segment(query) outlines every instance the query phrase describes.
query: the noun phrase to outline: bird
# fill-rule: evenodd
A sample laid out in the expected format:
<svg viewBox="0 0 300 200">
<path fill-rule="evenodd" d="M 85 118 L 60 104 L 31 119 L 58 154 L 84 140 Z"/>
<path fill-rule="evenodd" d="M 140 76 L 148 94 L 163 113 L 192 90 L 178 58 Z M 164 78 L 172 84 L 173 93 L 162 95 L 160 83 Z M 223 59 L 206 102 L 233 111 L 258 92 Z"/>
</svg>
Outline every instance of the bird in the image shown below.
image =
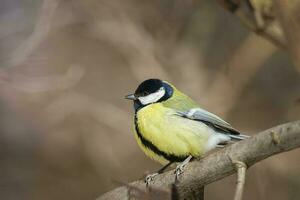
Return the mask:
<svg viewBox="0 0 300 200">
<path fill-rule="evenodd" d="M 126 95 L 125 98 L 133 101 L 134 113 L 134 136 L 139 146 L 147 156 L 160 163 L 165 166 L 155 173 L 146 176 L 145 181 L 147 185 L 153 181 L 155 176 L 162 172 L 173 163 L 179 163 L 175 170 L 175 180 L 177 180 L 179 175 L 183 173 L 185 166 L 194 158 L 200 158 L 209 151 L 218 147 L 223 147 L 230 142 L 242 140 L 250 137 L 242 134 L 225 121 L 216 115 L 200 107 L 195 101 L 185 94 L 180 91 L 174 86 L 166 81 L 154 78 L 148 79 L 139 84 L 137 88 L 133 94 Z"/>
</svg>

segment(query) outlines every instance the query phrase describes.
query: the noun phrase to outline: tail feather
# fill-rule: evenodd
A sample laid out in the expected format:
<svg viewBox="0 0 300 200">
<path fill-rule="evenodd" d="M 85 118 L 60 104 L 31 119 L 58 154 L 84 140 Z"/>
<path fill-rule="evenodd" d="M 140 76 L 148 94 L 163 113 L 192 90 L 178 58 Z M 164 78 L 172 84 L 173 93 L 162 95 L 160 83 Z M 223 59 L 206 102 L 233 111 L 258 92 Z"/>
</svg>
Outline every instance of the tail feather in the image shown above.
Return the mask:
<svg viewBox="0 0 300 200">
<path fill-rule="evenodd" d="M 250 136 L 241 134 L 237 135 L 234 135 L 230 134 L 228 135 L 231 139 L 236 140 L 242 140 L 252 137 Z"/>
</svg>

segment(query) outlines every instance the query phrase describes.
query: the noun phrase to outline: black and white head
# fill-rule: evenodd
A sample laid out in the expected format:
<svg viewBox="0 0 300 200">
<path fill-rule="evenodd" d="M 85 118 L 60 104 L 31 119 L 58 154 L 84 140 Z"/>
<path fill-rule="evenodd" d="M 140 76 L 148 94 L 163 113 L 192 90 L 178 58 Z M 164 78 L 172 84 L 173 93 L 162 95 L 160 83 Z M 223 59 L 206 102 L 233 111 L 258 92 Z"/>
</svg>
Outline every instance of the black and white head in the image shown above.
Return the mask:
<svg viewBox="0 0 300 200">
<path fill-rule="evenodd" d="M 135 101 L 134 102 L 135 109 L 139 109 L 140 108 L 148 105 L 151 104 L 164 101 L 171 97 L 173 93 L 173 88 L 167 83 L 159 79 L 149 79 L 144 81 L 139 85 L 134 94 L 127 95 L 125 98 L 131 100 Z"/>
</svg>

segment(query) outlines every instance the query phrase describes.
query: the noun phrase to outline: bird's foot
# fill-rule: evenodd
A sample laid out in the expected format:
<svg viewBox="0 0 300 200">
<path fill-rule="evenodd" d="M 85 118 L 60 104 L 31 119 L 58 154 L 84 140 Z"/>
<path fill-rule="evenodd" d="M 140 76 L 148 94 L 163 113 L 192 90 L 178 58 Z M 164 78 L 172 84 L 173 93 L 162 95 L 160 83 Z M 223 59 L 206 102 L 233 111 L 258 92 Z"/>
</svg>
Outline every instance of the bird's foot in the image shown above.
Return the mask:
<svg viewBox="0 0 300 200">
<path fill-rule="evenodd" d="M 160 173 L 152 173 L 154 174 L 150 174 L 145 177 L 145 182 L 147 187 L 148 186 L 153 182 L 154 182 L 155 175 L 156 176 Z"/>
<path fill-rule="evenodd" d="M 177 166 L 174 173 L 175 173 L 175 180 L 178 180 L 178 178 L 184 171 L 185 166 L 186 168 L 187 163 L 182 163 L 178 165 Z"/>
<path fill-rule="evenodd" d="M 192 158 L 191 154 L 190 156 L 187 157 L 183 162 L 178 165 L 177 166 L 174 173 L 175 173 L 175 181 L 177 181 L 179 176 L 184 172 L 184 169 L 188 163 L 189 163 Z"/>
</svg>

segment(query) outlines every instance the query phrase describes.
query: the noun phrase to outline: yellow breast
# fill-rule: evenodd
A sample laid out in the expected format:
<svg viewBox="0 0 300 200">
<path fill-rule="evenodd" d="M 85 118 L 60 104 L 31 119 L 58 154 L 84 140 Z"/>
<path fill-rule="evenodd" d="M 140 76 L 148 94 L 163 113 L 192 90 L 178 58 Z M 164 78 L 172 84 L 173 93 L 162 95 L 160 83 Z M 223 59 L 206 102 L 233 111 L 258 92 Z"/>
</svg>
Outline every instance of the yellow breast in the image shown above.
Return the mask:
<svg viewBox="0 0 300 200">
<path fill-rule="evenodd" d="M 147 156 L 163 164 L 169 161 L 181 162 L 189 155 L 196 157 L 198 157 L 202 155 L 204 151 L 204 146 L 207 141 L 210 134 L 207 126 L 201 123 L 180 117 L 176 115 L 174 110 L 166 107 L 159 103 L 155 104 L 149 105 L 137 111 L 135 118 L 135 137 L 139 145 Z"/>
</svg>

